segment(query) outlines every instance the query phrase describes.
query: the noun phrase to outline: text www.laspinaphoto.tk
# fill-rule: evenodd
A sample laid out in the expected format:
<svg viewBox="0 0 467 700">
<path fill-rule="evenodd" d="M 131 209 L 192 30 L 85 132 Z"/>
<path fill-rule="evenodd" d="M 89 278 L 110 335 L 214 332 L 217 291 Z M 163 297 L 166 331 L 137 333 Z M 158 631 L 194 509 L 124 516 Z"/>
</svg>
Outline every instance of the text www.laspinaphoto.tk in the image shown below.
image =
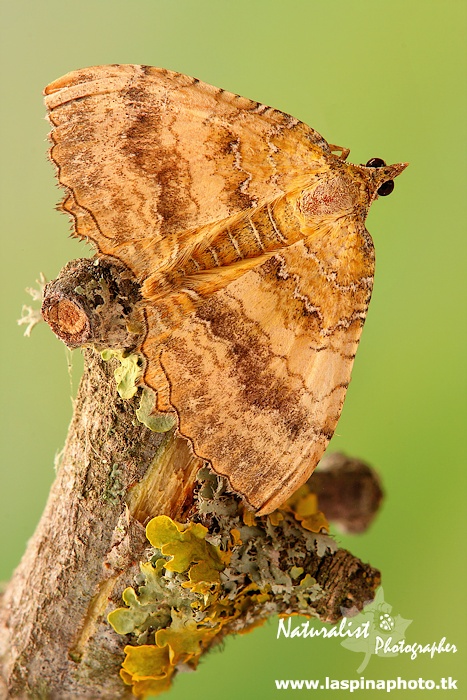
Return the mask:
<svg viewBox="0 0 467 700">
<path fill-rule="evenodd" d="M 430 679 L 424 679 L 420 678 L 407 680 L 400 677 L 396 679 L 366 679 L 362 677 L 358 679 L 332 679 L 327 677 L 323 680 L 316 679 L 290 680 L 275 680 L 276 690 L 347 690 L 352 693 L 358 690 L 381 690 L 388 693 L 399 689 L 410 690 L 422 689 L 425 690 L 457 690 L 457 680 L 450 677 L 446 678 L 442 677 L 437 681 Z"/>
</svg>

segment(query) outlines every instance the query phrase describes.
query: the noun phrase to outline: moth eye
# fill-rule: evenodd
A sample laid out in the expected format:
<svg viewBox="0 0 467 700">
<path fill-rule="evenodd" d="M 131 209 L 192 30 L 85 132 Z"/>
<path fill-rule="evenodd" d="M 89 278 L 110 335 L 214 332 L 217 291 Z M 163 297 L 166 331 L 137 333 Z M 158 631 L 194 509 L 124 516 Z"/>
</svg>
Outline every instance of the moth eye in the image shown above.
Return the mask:
<svg viewBox="0 0 467 700">
<path fill-rule="evenodd" d="M 380 186 L 376 193 L 380 196 L 387 196 L 393 192 L 394 188 L 394 180 L 388 180 Z M 370 159 L 366 164 L 366 167 L 373 167 L 378 168 L 387 165 L 383 159 L 375 157 Z"/>
<path fill-rule="evenodd" d="M 387 196 L 393 192 L 394 188 L 394 181 L 392 180 L 388 180 L 381 185 L 377 191 L 378 196 Z"/>
<path fill-rule="evenodd" d="M 376 158 L 372 158 L 366 163 L 366 167 L 382 167 L 386 165 L 385 161 L 383 159 L 375 157 Z"/>
</svg>

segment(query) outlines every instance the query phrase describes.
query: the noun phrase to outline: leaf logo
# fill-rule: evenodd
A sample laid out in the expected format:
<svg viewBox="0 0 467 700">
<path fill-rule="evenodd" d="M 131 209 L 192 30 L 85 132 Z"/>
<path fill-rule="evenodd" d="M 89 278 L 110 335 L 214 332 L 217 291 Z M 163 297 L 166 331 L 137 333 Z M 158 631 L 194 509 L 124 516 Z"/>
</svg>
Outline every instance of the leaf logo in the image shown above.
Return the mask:
<svg viewBox="0 0 467 700">
<path fill-rule="evenodd" d="M 368 622 L 368 635 L 363 635 L 359 637 L 352 637 L 342 641 L 340 645 L 354 652 L 361 652 L 365 655 L 356 673 L 362 673 L 370 661 L 372 655 L 383 656 L 396 656 L 399 652 L 389 653 L 376 650 L 376 638 L 380 636 L 385 642 L 390 636 L 394 645 L 405 638 L 405 632 L 412 621 L 403 618 L 399 615 L 392 615 L 392 606 L 385 601 L 383 588 L 379 587 L 374 600 L 359 614 L 354 619 L 354 628 Z M 345 610 L 346 616 L 352 615 L 352 611 Z"/>
</svg>

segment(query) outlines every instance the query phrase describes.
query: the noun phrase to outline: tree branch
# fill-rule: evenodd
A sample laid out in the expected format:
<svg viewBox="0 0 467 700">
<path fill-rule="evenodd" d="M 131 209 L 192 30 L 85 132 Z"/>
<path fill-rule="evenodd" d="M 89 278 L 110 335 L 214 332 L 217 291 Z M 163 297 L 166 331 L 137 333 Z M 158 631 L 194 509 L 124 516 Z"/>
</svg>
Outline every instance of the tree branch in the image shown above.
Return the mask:
<svg viewBox="0 0 467 700">
<path fill-rule="evenodd" d="M 138 346 L 144 328 L 138 310 L 138 287 L 123 268 L 103 259 L 74 261 L 65 267 L 57 280 L 47 285 L 42 313 L 55 333 L 73 348 L 85 344 L 85 366 L 66 443 L 43 516 L 3 596 L 0 609 L 0 653 L 2 664 L 3 697 L 80 698 L 130 698 L 131 690 L 118 676 L 126 644 L 138 644 L 136 633 L 117 634 L 107 621 L 107 614 L 121 606 L 121 594 L 139 574 L 139 561 L 148 561 L 154 553 L 145 536 L 144 527 L 153 516 L 166 515 L 174 521 L 199 523 L 206 527 L 208 546 L 219 546 L 231 563 L 222 572 L 216 595 L 221 597 L 229 591 L 244 601 L 253 584 L 264 593 L 249 599 L 249 608 L 214 628 L 209 640 L 199 648 L 202 654 L 225 635 L 258 623 L 275 612 L 286 614 L 297 612 L 335 623 L 342 615 L 342 608 L 360 608 L 372 597 L 379 582 L 379 573 L 343 549 L 337 549 L 327 535 L 312 531 L 293 506 L 256 520 L 222 479 L 211 474 L 192 450 L 189 442 L 173 429 L 163 433 L 153 432 L 137 419 L 142 391 L 124 401 L 117 392 L 112 372 L 118 361 L 104 362 L 96 349 L 119 348 L 129 351 Z M 331 512 L 336 490 L 322 473 L 317 479 L 319 498 Z M 189 572 L 179 573 L 180 589 L 190 596 L 186 583 Z M 155 627 L 148 627 L 144 640 L 154 643 Z M 163 594 L 158 602 L 160 610 L 169 605 Z M 232 546 L 232 531 L 240 533 Z"/>
</svg>

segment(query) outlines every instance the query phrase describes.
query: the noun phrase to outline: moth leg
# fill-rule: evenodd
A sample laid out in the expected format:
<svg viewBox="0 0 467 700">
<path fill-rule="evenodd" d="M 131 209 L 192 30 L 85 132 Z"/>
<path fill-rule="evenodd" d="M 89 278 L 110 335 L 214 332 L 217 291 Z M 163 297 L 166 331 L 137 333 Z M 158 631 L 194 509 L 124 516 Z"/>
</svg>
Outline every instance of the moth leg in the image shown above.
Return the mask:
<svg viewBox="0 0 467 700">
<path fill-rule="evenodd" d="M 332 144 L 329 144 L 329 149 L 330 147 L 331 152 L 341 152 L 338 156 L 341 160 L 345 161 L 350 153 L 350 149 Z"/>
</svg>

